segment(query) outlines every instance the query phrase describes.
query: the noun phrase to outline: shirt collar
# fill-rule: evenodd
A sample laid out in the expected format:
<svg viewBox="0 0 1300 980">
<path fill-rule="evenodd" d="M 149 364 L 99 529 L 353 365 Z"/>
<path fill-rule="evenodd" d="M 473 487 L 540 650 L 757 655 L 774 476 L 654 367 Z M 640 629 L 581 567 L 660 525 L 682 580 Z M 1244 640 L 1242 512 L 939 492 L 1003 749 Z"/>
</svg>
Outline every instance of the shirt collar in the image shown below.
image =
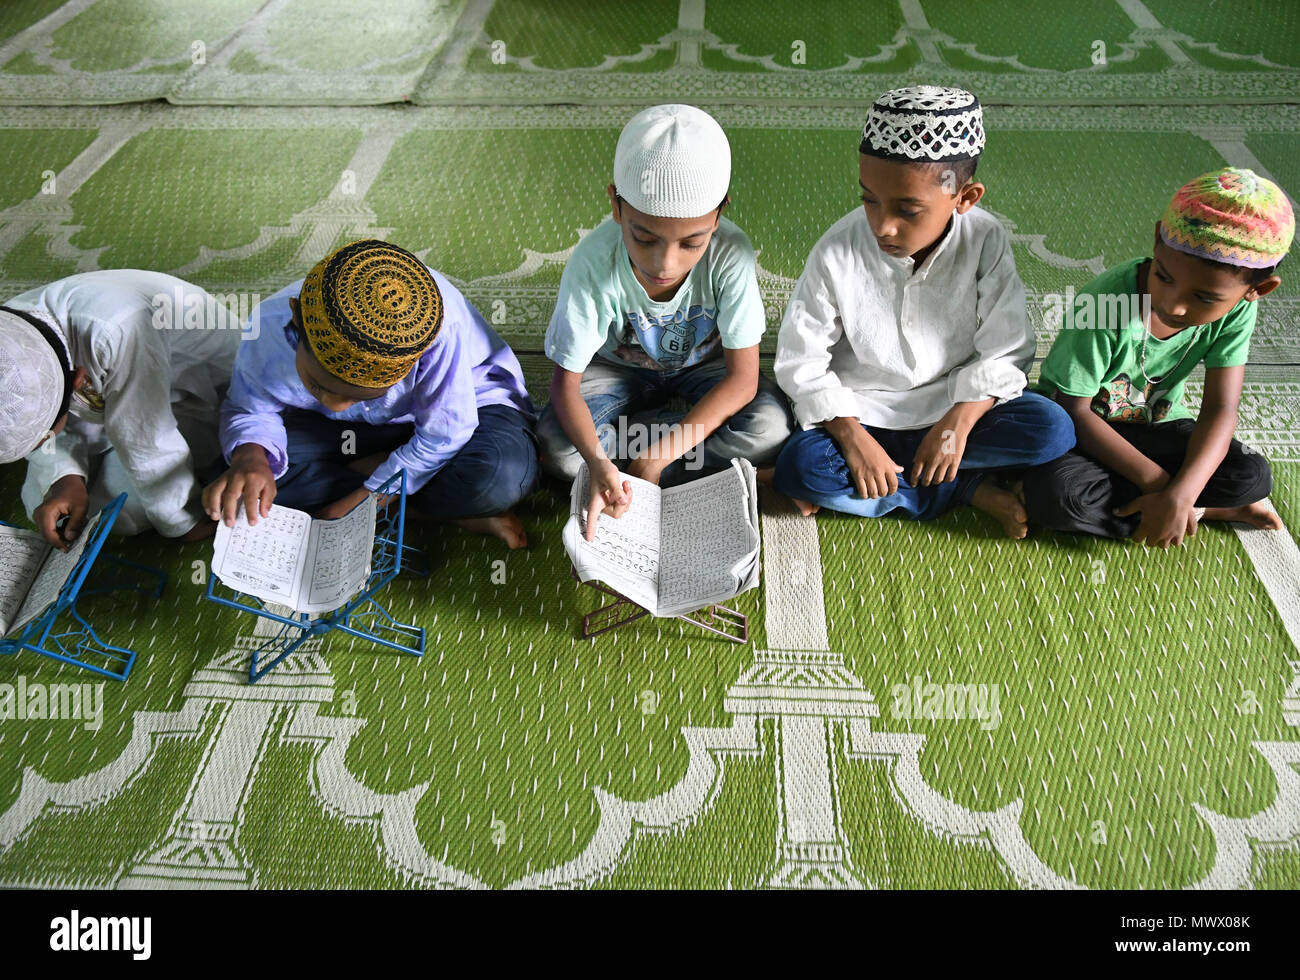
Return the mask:
<svg viewBox="0 0 1300 980">
<path fill-rule="evenodd" d="M 931 273 L 939 257 L 947 248 L 956 235 L 959 223 L 963 216 L 954 210 L 952 214 L 945 233 L 931 253 L 926 258 L 917 272 L 918 277 L 924 279 Z"/>
<path fill-rule="evenodd" d="M 938 258 L 947 248 L 956 235 L 962 215 L 954 210 L 943 236 L 932 251 L 914 271 L 915 261 L 909 256 L 896 258 L 876 249 L 878 256 L 890 267 L 910 278 L 914 275 L 917 280 L 924 280 L 931 274 Z"/>
</svg>

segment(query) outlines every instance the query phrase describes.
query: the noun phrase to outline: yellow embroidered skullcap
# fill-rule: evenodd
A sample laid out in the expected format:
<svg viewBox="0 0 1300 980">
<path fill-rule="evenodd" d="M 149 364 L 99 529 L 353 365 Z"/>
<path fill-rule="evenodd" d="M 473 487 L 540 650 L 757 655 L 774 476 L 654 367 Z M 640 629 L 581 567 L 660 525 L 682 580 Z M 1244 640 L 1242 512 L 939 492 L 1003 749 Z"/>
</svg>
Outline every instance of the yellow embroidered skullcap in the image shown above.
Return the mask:
<svg viewBox="0 0 1300 980">
<path fill-rule="evenodd" d="M 442 324 L 443 300 L 432 274 L 415 255 L 397 246 L 377 240 L 361 240 L 344 246 L 315 265 L 303 282 L 299 298 L 304 331 L 311 350 L 322 367 L 337 379 L 359 387 L 379 388 L 391 386 L 406 376 L 433 342 Z"/>
</svg>

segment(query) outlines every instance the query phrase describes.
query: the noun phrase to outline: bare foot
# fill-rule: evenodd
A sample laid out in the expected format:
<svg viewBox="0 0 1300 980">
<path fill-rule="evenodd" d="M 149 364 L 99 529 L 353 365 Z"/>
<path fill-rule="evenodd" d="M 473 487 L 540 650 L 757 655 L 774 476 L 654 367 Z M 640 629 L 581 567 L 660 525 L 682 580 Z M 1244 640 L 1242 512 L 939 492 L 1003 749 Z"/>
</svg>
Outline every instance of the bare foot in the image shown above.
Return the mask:
<svg viewBox="0 0 1300 980">
<path fill-rule="evenodd" d="M 511 511 L 486 517 L 460 519 L 454 522 L 460 527 L 474 533 L 490 535 L 498 538 L 507 544 L 509 549 L 516 550 L 527 546 L 526 534 L 521 521 Z"/>
<path fill-rule="evenodd" d="M 1206 508 L 1202 520 L 1230 521 L 1245 523 L 1257 528 L 1272 530 L 1280 530 L 1283 526 L 1280 517 L 1266 506 L 1262 500 L 1254 503 L 1235 508 Z"/>
<path fill-rule="evenodd" d="M 760 484 L 772 488 L 774 492 L 781 496 L 786 496 L 775 490 L 773 483 L 775 466 L 757 467 L 755 471 L 756 481 Z M 820 506 L 792 497 L 787 497 L 799 511 L 802 516 L 812 516 L 820 510 Z"/>
<path fill-rule="evenodd" d="M 795 498 L 789 498 L 803 516 L 807 517 L 812 516 L 819 512 L 821 506 Z"/>
<path fill-rule="evenodd" d="M 983 479 L 977 487 L 971 499 L 972 506 L 992 516 L 999 521 L 1008 537 L 1015 539 L 1022 539 L 1026 536 L 1028 528 L 1028 520 L 1022 497 L 1018 485 L 1010 490 L 1001 489 L 990 479 Z"/>
</svg>

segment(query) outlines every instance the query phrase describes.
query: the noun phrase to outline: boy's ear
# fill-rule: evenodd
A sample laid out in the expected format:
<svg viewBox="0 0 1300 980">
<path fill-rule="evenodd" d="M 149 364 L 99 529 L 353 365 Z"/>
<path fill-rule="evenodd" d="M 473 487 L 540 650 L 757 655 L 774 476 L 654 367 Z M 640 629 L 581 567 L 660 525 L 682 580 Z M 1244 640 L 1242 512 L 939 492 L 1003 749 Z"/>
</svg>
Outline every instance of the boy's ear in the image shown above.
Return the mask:
<svg viewBox="0 0 1300 980">
<path fill-rule="evenodd" d="M 607 187 L 607 193 L 610 201 L 611 211 L 611 215 L 616 222 L 621 223 L 621 208 L 619 207 L 617 191 L 614 184 L 610 183 Z"/>
<path fill-rule="evenodd" d="M 293 317 L 300 322 L 302 318 L 299 298 L 295 296 L 296 297 L 290 297 L 289 302 Z"/>
<path fill-rule="evenodd" d="M 1259 283 L 1251 286 L 1244 295 L 1244 298 L 1249 301 L 1253 301 L 1275 290 L 1281 283 L 1280 277 L 1273 275 Z"/>
<path fill-rule="evenodd" d="M 976 205 L 983 196 L 985 191 L 985 185 L 973 181 L 968 183 L 960 190 L 956 207 L 956 211 L 963 214 Z"/>
<path fill-rule="evenodd" d="M 1155 247 L 1159 245 L 1162 241 L 1160 229 L 1161 225 L 1160 221 L 1158 220 L 1155 225 L 1153 247 L 1153 256 Z"/>
</svg>

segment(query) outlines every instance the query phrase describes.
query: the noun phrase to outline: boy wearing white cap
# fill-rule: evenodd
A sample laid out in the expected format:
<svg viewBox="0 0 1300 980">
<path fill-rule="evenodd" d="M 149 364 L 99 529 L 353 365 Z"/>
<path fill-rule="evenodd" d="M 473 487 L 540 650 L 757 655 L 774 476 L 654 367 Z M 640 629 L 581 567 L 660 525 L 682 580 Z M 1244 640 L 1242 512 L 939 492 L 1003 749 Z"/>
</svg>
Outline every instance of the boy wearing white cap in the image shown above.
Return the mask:
<svg viewBox="0 0 1300 980">
<path fill-rule="evenodd" d="M 221 458 L 217 435 L 218 411 L 241 335 L 241 321 L 200 288 L 167 274 L 127 269 L 80 273 L 19 295 L 0 307 L 0 464 L 29 459 L 21 496 L 27 513 L 50 544 L 63 549 L 78 536 L 85 519 L 125 491 L 129 496 L 113 527 L 119 533 L 132 534 L 151 529 L 165 537 L 196 540 L 211 534 L 216 525 L 202 513 L 195 471 Z"/>
<path fill-rule="evenodd" d="M 666 485 L 726 466 L 733 456 L 770 464 L 792 429 L 789 410 L 778 386 L 760 376 L 758 344 L 766 326 L 752 246 L 744 232 L 720 214 L 729 197 L 730 151 L 724 131 L 708 113 L 688 105 L 661 105 L 639 112 L 624 128 L 615 151 L 614 182 L 607 187 L 613 215 L 581 240 L 564 270 L 557 305 L 546 334 L 545 351 L 556 364 L 549 403 L 537 427 L 545 469 L 570 482 L 586 460 L 592 477 L 589 513 L 622 516 L 630 502 L 630 484 L 620 480 L 615 460 L 622 461 L 628 474 Z M 684 415 L 667 410 L 664 404 L 676 395 L 692 405 Z"/>
<path fill-rule="evenodd" d="M 976 206 L 985 188 L 972 179 L 985 139 L 979 100 L 961 89 L 920 86 L 887 92 L 869 109 L 859 149 L 862 206 L 835 223 L 815 246 L 793 293 L 779 332 L 775 371 L 803 428 L 782 450 L 771 481 L 808 515 L 823 507 L 872 518 L 893 511 L 913 519 L 931 519 L 958 505 L 970 504 L 997 517 L 1009 537 L 1024 538 L 1028 523 L 1020 492 L 999 487 L 992 473 L 1030 467 L 1059 457 L 1074 445 L 1073 425 L 1058 405 L 1024 387 L 1035 344 L 1007 234 L 993 216 Z"/>
</svg>

